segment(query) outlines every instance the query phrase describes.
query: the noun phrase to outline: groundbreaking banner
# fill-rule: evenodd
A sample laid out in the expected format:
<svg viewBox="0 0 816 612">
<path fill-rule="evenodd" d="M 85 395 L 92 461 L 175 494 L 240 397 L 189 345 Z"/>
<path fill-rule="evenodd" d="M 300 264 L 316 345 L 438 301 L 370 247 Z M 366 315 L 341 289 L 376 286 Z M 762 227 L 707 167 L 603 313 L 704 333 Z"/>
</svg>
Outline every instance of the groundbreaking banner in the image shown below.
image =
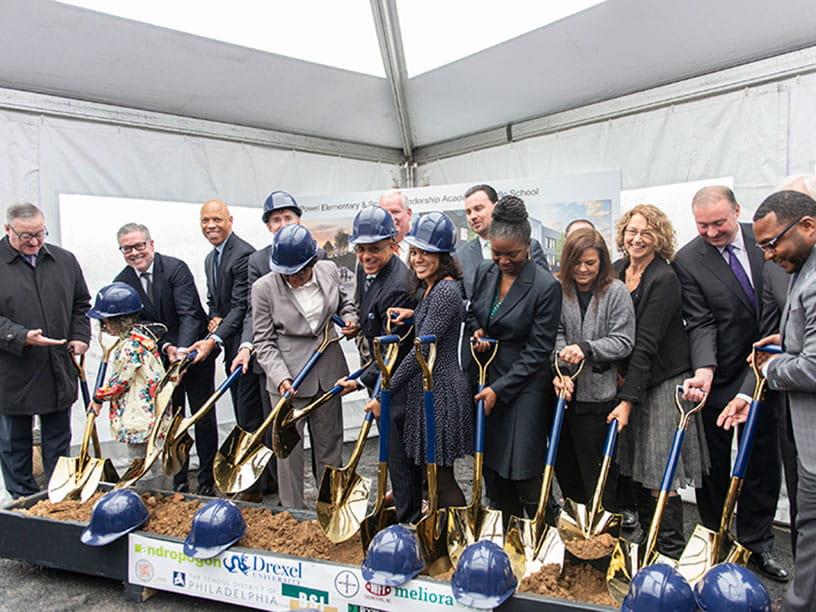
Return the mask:
<svg viewBox="0 0 816 612">
<path fill-rule="evenodd" d="M 400 587 L 384 587 L 365 582 L 359 568 L 281 556 L 247 549 L 233 548 L 212 559 L 205 560 L 188 557 L 183 552 L 183 544 L 173 541 L 130 534 L 128 560 L 129 582 L 136 585 L 253 608 L 278 611 L 304 609 L 326 612 L 409 611 L 441 612 L 448 610 L 469 610 L 455 602 L 449 584 L 419 579 L 411 581 Z"/>
</svg>

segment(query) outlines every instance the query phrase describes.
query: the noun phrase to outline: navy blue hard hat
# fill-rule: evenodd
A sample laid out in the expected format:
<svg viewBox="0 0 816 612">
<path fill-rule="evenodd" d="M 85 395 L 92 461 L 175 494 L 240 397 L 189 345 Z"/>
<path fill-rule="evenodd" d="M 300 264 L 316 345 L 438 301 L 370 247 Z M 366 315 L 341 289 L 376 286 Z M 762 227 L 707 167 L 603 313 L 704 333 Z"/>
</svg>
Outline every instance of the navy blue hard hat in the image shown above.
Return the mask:
<svg viewBox="0 0 816 612">
<path fill-rule="evenodd" d="M 410 230 L 405 237 L 405 241 L 410 245 L 426 252 L 441 253 L 449 253 L 455 249 L 455 226 L 449 217 L 441 212 L 431 212 L 422 215 L 413 223 Z"/>
<path fill-rule="evenodd" d="M 349 241 L 352 245 L 361 244 L 371 244 L 397 236 L 397 230 L 392 217 L 390 213 L 382 207 L 373 205 L 364 208 L 357 213 L 353 221 L 351 237 Z"/>
<path fill-rule="evenodd" d="M 508 555 L 500 546 L 490 541 L 479 541 L 468 546 L 460 557 L 451 584 L 453 593 L 457 602 L 468 607 L 483 609 L 491 609 L 499 606 L 513 595 L 518 584 Z"/>
<path fill-rule="evenodd" d="M 263 206 L 263 210 L 262 219 L 264 223 L 267 223 L 270 216 L 275 210 L 289 209 L 293 210 L 299 217 L 302 216 L 302 210 L 293 196 L 287 192 L 281 191 L 273 191 L 266 199 Z"/>
<path fill-rule="evenodd" d="M 283 274 L 296 274 L 317 257 L 317 245 L 307 228 L 299 224 L 292 224 L 283 227 L 273 236 L 270 260 L 270 268 L 272 272 Z"/>
<path fill-rule="evenodd" d="M 694 612 L 695 608 L 694 595 L 688 583 L 679 572 L 668 564 L 662 563 L 644 567 L 633 578 L 629 591 L 621 606 L 621 612 Z"/>
<path fill-rule="evenodd" d="M 771 608 L 771 601 L 768 591 L 760 580 L 754 573 L 742 566 L 731 563 L 724 563 L 713 566 L 695 586 L 694 593 L 696 602 L 699 609 L 705 612 L 769 612 Z"/>
<path fill-rule="evenodd" d="M 140 527 L 148 520 L 148 511 L 140 496 L 131 489 L 114 489 L 101 497 L 94 506 L 89 524 L 83 531 L 80 538 L 82 543 L 91 546 L 103 546 Z"/>
<path fill-rule="evenodd" d="M 403 525 L 398 524 L 387 527 L 378 532 L 372 540 L 368 548 L 362 567 L 362 574 L 365 580 L 372 583 L 387 586 L 399 586 L 412 579 L 420 573 L 425 566 L 420 552 L 416 534 Z"/>
<path fill-rule="evenodd" d="M 246 530 L 246 524 L 240 510 L 233 502 L 223 499 L 215 499 L 208 502 L 197 511 L 192 522 L 192 528 L 185 541 L 183 549 L 185 554 L 190 557 L 206 559 L 214 557 L 226 550 L 241 538 Z"/>
<path fill-rule="evenodd" d="M 129 285 L 123 282 L 115 282 L 105 286 L 97 293 L 94 305 L 86 314 L 87 318 L 104 319 L 141 312 L 143 305 L 137 291 Z"/>
</svg>

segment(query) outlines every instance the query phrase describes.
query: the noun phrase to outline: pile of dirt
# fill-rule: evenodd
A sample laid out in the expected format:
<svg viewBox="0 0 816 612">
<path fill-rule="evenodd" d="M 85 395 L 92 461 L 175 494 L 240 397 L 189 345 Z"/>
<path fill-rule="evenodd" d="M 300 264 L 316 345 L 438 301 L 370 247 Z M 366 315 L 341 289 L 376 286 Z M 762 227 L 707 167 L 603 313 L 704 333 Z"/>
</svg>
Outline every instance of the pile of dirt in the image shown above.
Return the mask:
<svg viewBox="0 0 816 612">
<path fill-rule="evenodd" d="M 604 533 L 586 540 L 577 540 L 564 543 L 567 550 L 579 559 L 590 560 L 596 560 L 611 555 L 615 547 L 616 541 L 610 534 Z"/>
<path fill-rule="evenodd" d="M 102 492 L 96 492 L 88 501 L 83 504 L 77 499 L 67 499 L 57 503 L 53 503 L 46 499 L 40 501 L 29 508 L 23 508 L 15 510 L 21 513 L 37 517 L 63 521 L 71 521 L 83 523 L 89 523 L 93 507 L 96 502 L 103 494 Z"/>
<path fill-rule="evenodd" d="M 299 522 L 288 512 L 273 513 L 265 508 L 246 508 L 242 510 L 247 526 L 247 532 L 239 542 L 240 546 L 271 551 L 296 556 L 356 565 L 360 565 L 363 560 L 363 552 L 359 534 L 347 541 L 336 545 L 327 539 L 316 520 Z"/>
<path fill-rule="evenodd" d="M 200 500 L 194 499 L 187 499 L 180 493 L 166 496 L 147 494 L 143 494 L 142 498 L 149 512 L 149 519 L 143 530 L 152 533 L 178 538 L 185 539 L 191 528 L 193 517 L 202 504 Z"/>
<path fill-rule="evenodd" d="M 616 606 L 615 602 L 608 593 L 604 574 L 591 566 L 586 564 L 570 565 L 565 563 L 563 574 L 557 564 L 546 565 L 538 572 L 524 579 L 517 589 L 521 592 L 528 592 L 550 597 L 554 597 L 599 605 Z"/>
</svg>

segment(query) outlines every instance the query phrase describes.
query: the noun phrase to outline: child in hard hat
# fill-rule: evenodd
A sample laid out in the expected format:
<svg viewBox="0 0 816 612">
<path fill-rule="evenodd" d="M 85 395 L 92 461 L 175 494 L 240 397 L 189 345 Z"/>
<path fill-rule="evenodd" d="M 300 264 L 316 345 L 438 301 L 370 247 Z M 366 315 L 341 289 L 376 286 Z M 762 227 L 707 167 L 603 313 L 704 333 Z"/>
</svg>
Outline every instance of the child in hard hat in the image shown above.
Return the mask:
<svg viewBox="0 0 816 612">
<path fill-rule="evenodd" d="M 109 414 L 111 431 L 116 441 L 124 443 L 127 466 L 135 459 L 145 458 L 147 439 L 156 419 L 155 399 L 158 386 L 165 373 L 159 353 L 155 331 L 152 326 L 137 323 L 139 313 L 143 307 L 137 291 L 125 283 L 116 282 L 102 288 L 97 295 L 94 306 L 86 315 L 100 321 L 102 331 L 120 339 L 114 350 L 110 365 L 111 373 L 106 383 L 95 391 L 91 406 L 98 415 L 102 402 L 110 402 Z M 165 488 L 170 482 L 152 469 L 142 480 L 144 484 L 158 488 Z"/>
</svg>

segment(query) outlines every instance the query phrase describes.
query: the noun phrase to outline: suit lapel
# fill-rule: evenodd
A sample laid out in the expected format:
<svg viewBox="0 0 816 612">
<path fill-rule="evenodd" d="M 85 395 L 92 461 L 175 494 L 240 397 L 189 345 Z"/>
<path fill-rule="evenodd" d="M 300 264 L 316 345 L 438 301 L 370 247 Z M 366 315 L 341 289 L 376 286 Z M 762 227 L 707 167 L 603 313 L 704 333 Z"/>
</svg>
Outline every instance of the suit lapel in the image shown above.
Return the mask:
<svg viewBox="0 0 816 612">
<path fill-rule="evenodd" d="M 716 247 L 710 245 L 702 239 L 700 239 L 701 247 L 698 252 L 701 264 L 711 272 L 715 278 L 719 279 L 724 284 L 733 292 L 743 306 L 754 312 L 754 309 L 730 267 L 723 256 Z"/>
<path fill-rule="evenodd" d="M 213 270 L 213 262 L 214 254 L 211 249 L 205 257 L 205 270 L 207 282 L 208 287 L 215 298 L 214 291 L 215 287 L 214 283 Z"/>
<path fill-rule="evenodd" d="M 154 258 L 153 271 L 153 297 L 154 310 L 159 318 L 156 320 L 162 320 L 161 315 L 161 308 L 163 288 L 165 280 L 165 275 L 163 263 L 161 255 L 156 253 Z"/>
<path fill-rule="evenodd" d="M 491 321 L 491 325 L 495 324 L 502 318 L 512 311 L 514 307 L 529 291 L 532 285 L 533 276 L 535 272 L 534 268 L 535 264 L 528 260 L 508 292 Z M 490 295 L 491 300 L 495 296 L 501 274 L 497 266 L 494 269 L 499 272 L 496 276 L 494 290 Z"/>
</svg>

